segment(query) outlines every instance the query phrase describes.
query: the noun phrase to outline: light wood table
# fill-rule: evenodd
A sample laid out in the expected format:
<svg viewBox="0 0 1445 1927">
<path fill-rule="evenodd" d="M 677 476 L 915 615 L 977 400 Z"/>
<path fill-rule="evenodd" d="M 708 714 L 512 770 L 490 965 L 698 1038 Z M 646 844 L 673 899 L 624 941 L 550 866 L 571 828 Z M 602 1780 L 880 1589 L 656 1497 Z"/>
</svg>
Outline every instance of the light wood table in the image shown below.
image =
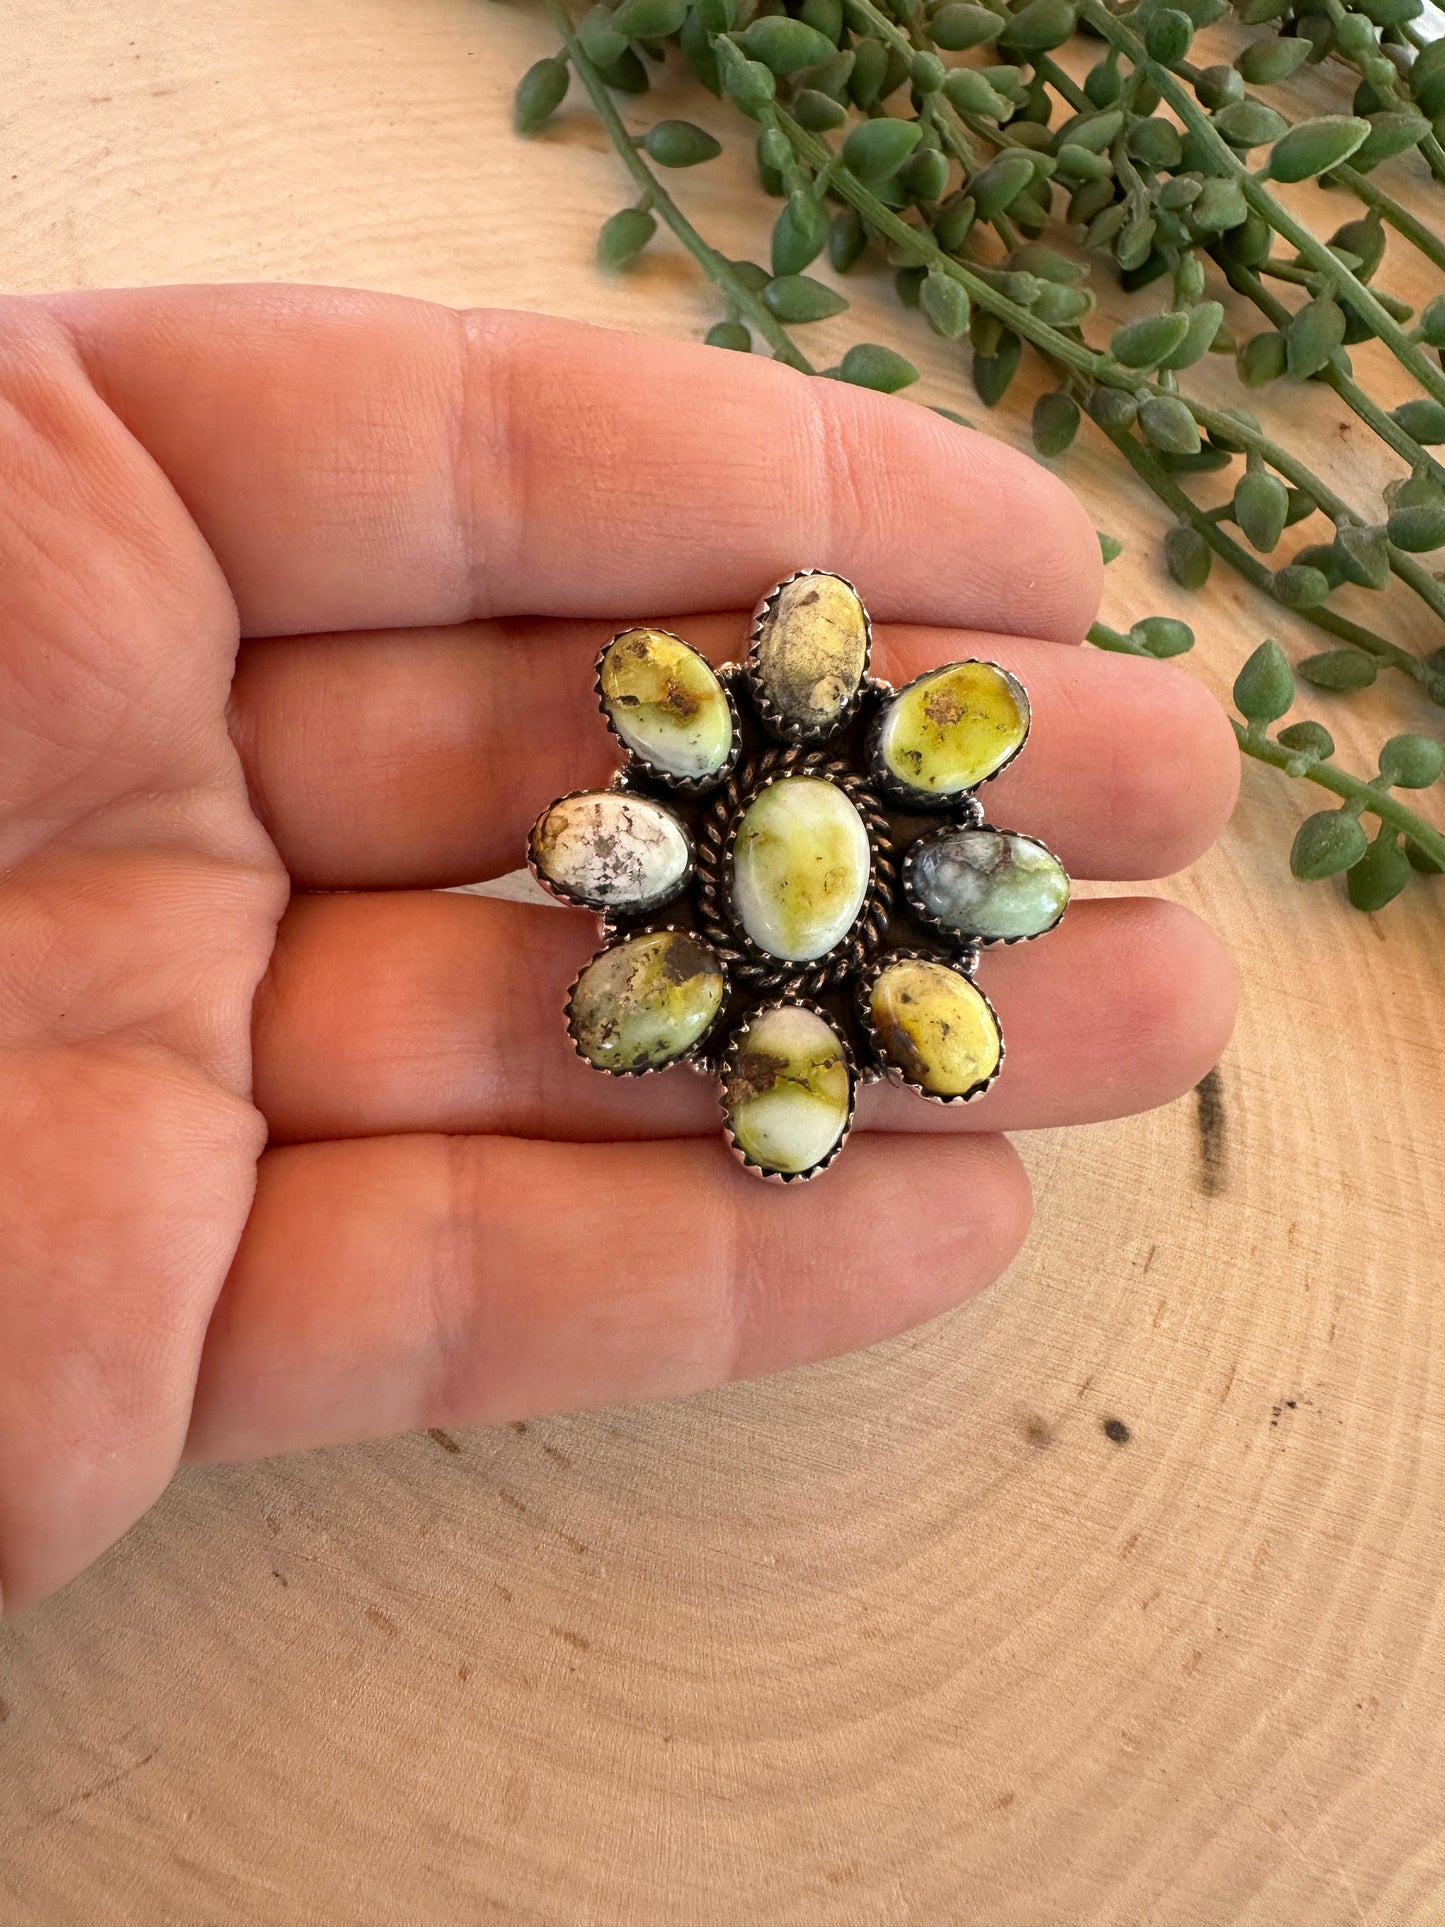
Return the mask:
<svg viewBox="0 0 1445 1927">
<path fill-rule="evenodd" d="M 1311 797 L 1253 765 L 1223 847 L 1168 889 L 1224 931 L 1244 974 L 1245 1007 L 1214 1096 L 1106 1127 L 1024 1139 L 1038 1204 L 1034 1239 L 1002 1284 L 965 1310 L 861 1357 L 680 1403 L 186 1474 L 100 1566 L 0 1635 L 0 1919 L 9 1927 L 187 1923 L 540 1923 L 547 1927 L 954 1927 L 1438 1927 L 1445 1918 L 1445 1197 L 1440 894 L 1418 889 L 1374 919 L 1287 879 L 1283 852 Z M 0 166 L 8 286 L 298 277 L 541 309 L 696 337 L 718 311 L 670 245 L 612 282 L 590 264 L 594 229 L 627 193 L 595 123 L 577 106 L 540 142 L 514 142 L 507 112 L 514 77 L 550 43 L 539 15 L 465 0 L 111 0 L 103 7 L 34 0 L 7 19 Z M 1108 573 L 1106 616 L 1186 612 L 1201 635 L 1191 666 L 1221 695 L 1267 620 L 1257 599 L 1225 579 L 1188 606 L 1158 572 L 1159 514 L 1090 435 L 1061 468 L 1128 550 Z M 897 316 L 881 284 L 854 319 L 815 331 L 825 353 L 860 332 L 899 341 L 925 368 L 924 394 L 978 415 L 958 353 Z M 688 202 L 731 253 L 760 252 L 755 198 L 740 160 L 687 177 Z M 1367 453 L 1317 396 L 1292 392 L 1293 433 L 1358 494 Z M 1400 683 L 1338 713 L 1342 748 L 1358 768 L 1409 703 Z M 996 429 L 1017 438 L 1025 411 L 1011 402 Z"/>
</svg>

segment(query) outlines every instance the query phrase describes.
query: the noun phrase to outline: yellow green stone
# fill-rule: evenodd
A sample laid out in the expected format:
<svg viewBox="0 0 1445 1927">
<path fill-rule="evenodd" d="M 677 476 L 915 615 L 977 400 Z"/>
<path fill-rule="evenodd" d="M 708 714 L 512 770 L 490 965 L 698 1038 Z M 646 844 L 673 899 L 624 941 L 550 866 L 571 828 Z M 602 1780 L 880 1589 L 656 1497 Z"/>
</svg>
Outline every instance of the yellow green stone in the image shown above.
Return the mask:
<svg viewBox="0 0 1445 1927">
<path fill-rule="evenodd" d="M 721 965 L 713 951 L 687 932 L 665 931 L 633 936 L 602 952 L 582 971 L 568 1005 L 569 1026 L 581 1055 L 596 1068 L 618 1073 L 660 1068 L 684 1055 L 706 1033 L 721 1007 L 726 987 Z"/>
<path fill-rule="evenodd" d="M 736 1141 L 751 1159 L 766 1170 L 782 1174 L 802 1173 L 821 1162 L 836 1145 L 847 1125 L 851 1108 L 851 1078 L 843 1045 L 831 1026 L 814 1011 L 788 1006 L 757 1014 L 740 1032 L 723 1089 L 723 1110 Z"/>
<path fill-rule="evenodd" d="M 726 766 L 732 748 L 732 719 L 725 693 L 713 669 L 695 649 L 667 632 L 640 626 L 620 633 L 607 647 L 601 662 L 600 683 L 605 712 L 625 745 L 654 768 L 672 776 L 695 779 L 714 774 Z"/>
<path fill-rule="evenodd" d="M 1001 769 L 1023 743 L 1029 724 L 1029 701 L 1020 683 L 1003 668 L 988 662 L 963 662 L 947 666 L 922 677 L 898 693 L 886 706 L 878 728 L 878 748 L 883 764 L 899 784 L 930 795 L 953 795 L 974 787 Z"/>
<path fill-rule="evenodd" d="M 942 962 L 901 958 L 882 969 L 870 989 L 870 1016 L 879 1045 L 889 1062 L 909 1081 L 929 1094 L 941 1098 L 964 1096 L 990 1080 L 999 1067 L 1003 1046 L 997 1022 L 984 996 L 966 976 Z"/>
<path fill-rule="evenodd" d="M 761 950 L 786 961 L 809 962 L 827 954 L 850 930 L 867 896 L 871 871 L 871 853 L 866 826 L 846 791 L 824 778 L 800 775 L 782 778 L 759 793 L 744 812 L 734 844 L 732 862 L 732 906 L 744 931 Z"/>
<path fill-rule="evenodd" d="M 756 684 L 780 716 L 810 740 L 826 734 L 841 717 L 857 693 L 867 666 L 868 628 L 862 602 L 849 584 L 835 575 L 820 572 L 801 576 L 782 587 L 761 620 L 752 651 L 752 671 Z"/>
</svg>

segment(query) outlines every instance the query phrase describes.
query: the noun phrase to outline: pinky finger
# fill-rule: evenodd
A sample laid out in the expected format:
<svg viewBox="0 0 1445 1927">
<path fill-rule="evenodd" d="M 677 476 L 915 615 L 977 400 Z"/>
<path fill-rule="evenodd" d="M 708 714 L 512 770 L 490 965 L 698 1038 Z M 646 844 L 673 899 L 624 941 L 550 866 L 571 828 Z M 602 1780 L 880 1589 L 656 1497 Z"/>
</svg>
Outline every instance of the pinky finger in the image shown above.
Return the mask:
<svg viewBox="0 0 1445 1927">
<path fill-rule="evenodd" d="M 244 1458 L 432 1426 L 483 1424 L 555 1411 L 671 1396 L 845 1352 L 930 1319 L 986 1286 L 1010 1263 L 1028 1230 L 1029 1183 L 1014 1150 L 998 1136 L 954 1139 L 892 1135 L 857 1138 L 838 1167 L 807 1186 L 766 1186 L 743 1172 L 714 1141 L 563 1145 L 505 1138 L 418 1136 L 282 1147 L 264 1155 L 254 1209 L 208 1334 L 188 1449 L 191 1458 Z"/>
</svg>

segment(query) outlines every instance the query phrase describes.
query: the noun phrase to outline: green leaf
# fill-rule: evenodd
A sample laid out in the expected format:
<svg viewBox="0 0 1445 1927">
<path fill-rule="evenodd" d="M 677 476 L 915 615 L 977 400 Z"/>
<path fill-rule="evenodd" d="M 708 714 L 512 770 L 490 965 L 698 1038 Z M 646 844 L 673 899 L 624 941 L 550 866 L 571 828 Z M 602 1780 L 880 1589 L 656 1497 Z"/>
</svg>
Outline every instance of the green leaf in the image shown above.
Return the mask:
<svg viewBox="0 0 1445 1927">
<path fill-rule="evenodd" d="M 775 98 L 775 81 L 771 70 L 761 62 L 754 60 L 734 60 L 722 67 L 723 86 L 729 97 L 742 113 L 753 119 L 761 118 Z"/>
<path fill-rule="evenodd" d="M 656 230 L 656 221 L 651 212 L 635 207 L 619 210 L 605 222 L 599 234 L 597 246 L 597 258 L 602 268 L 619 269 L 641 252 Z"/>
<path fill-rule="evenodd" d="M 694 123 L 673 119 L 656 123 L 646 133 L 643 143 L 645 150 L 658 165 L 673 169 L 691 167 L 715 158 L 722 151 L 720 141 Z"/>
<path fill-rule="evenodd" d="M 1169 530 L 1165 536 L 1164 549 L 1166 568 L 1170 576 L 1180 587 L 1193 591 L 1201 589 L 1208 580 L 1212 563 L 1212 552 L 1207 540 L 1189 524 L 1179 524 Z"/>
<path fill-rule="evenodd" d="M 750 352 L 752 344 L 748 328 L 742 322 L 725 320 L 717 323 L 709 329 L 704 339 L 706 344 L 738 352 Z"/>
<path fill-rule="evenodd" d="M 772 276 L 759 264 L 747 259 L 739 259 L 731 263 L 734 274 L 750 292 L 758 294 L 767 286 Z"/>
<path fill-rule="evenodd" d="M 1151 616 L 1134 623 L 1129 632 L 1130 637 L 1149 654 L 1159 659 L 1167 659 L 1188 652 L 1195 644 L 1194 632 L 1189 625 L 1177 619 L 1161 616 Z"/>
<path fill-rule="evenodd" d="M 938 56 L 930 51 L 924 50 L 914 55 L 910 64 L 909 78 L 912 89 L 922 96 L 927 96 L 938 92 L 942 87 L 947 71 Z"/>
<path fill-rule="evenodd" d="M 1239 671 L 1233 686 L 1233 697 L 1237 708 L 1250 724 L 1266 725 L 1286 713 L 1293 702 L 1295 693 L 1294 677 L 1284 653 L 1276 641 L 1267 638 L 1253 652 Z"/>
<path fill-rule="evenodd" d="M 1350 902 L 1357 908 L 1367 912 L 1378 911 L 1400 893 L 1410 879 L 1411 864 L 1404 850 L 1400 848 L 1394 831 L 1384 826 L 1360 859 L 1350 867 L 1347 876 L 1347 892 Z"/>
<path fill-rule="evenodd" d="M 826 319 L 846 309 L 849 303 L 845 297 L 821 283 L 803 274 L 790 274 L 773 279 L 763 291 L 763 302 L 779 320 L 791 324 L 799 324 Z"/>
<path fill-rule="evenodd" d="M 1189 209 L 1189 229 L 1200 237 L 1226 232 L 1245 223 L 1250 209 L 1236 180 L 1212 178 L 1206 180 L 1200 193 Z"/>
<path fill-rule="evenodd" d="M 969 182 L 970 193 L 975 203 L 978 219 L 991 222 L 1007 210 L 1034 178 L 1033 162 L 1024 154 L 1015 150 L 1007 150 L 977 172 Z"/>
<path fill-rule="evenodd" d="M 921 126 L 915 121 L 885 117 L 863 121 L 851 129 L 843 145 L 842 156 L 845 166 L 861 181 L 868 183 L 880 181 L 895 173 L 917 146 L 922 136 Z"/>
<path fill-rule="evenodd" d="M 848 81 L 848 91 L 855 105 L 864 110 L 871 108 L 878 100 L 888 73 L 889 65 L 887 51 L 879 41 L 869 38 L 858 40 L 854 50 L 854 65 Z"/>
<path fill-rule="evenodd" d="M 1332 297 L 1324 295 L 1307 302 L 1293 317 L 1285 329 L 1286 365 L 1291 378 L 1301 380 L 1308 379 L 1328 365 L 1335 352 L 1343 344 L 1346 328 L 1345 312 Z"/>
<path fill-rule="evenodd" d="M 584 52 L 600 69 L 610 68 L 629 52 L 627 37 L 614 30 L 611 14 L 605 6 L 599 4 L 591 7 L 578 24 L 577 34 Z"/>
<path fill-rule="evenodd" d="M 1187 310 L 1188 327 L 1178 347 L 1165 357 L 1158 366 L 1175 372 L 1192 366 L 1208 353 L 1223 323 L 1224 315 L 1223 305 L 1217 301 L 1207 301 Z"/>
<path fill-rule="evenodd" d="M 1001 121 L 1013 111 L 1011 103 L 994 89 L 977 69 L 961 67 L 954 70 L 944 82 L 943 93 L 957 113 Z"/>
<path fill-rule="evenodd" d="M 785 75 L 822 63 L 836 51 L 835 45 L 815 28 L 798 19 L 778 14 L 756 17 L 738 38 L 750 58 L 762 64 L 775 75 Z"/>
<path fill-rule="evenodd" d="M 1428 552 L 1445 544 L 1445 494 L 1428 503 L 1403 505 L 1393 508 L 1385 525 L 1389 541 L 1402 550 L 1414 553 Z"/>
<path fill-rule="evenodd" d="M 900 184 L 910 199 L 918 203 L 931 204 L 940 200 L 946 191 L 950 170 L 948 158 L 939 149 L 920 146 L 905 162 L 899 174 Z"/>
<path fill-rule="evenodd" d="M 1241 382 L 1247 387 L 1254 388 L 1262 387 L 1283 375 L 1287 365 L 1287 347 L 1284 335 L 1272 330 L 1253 336 L 1244 343 L 1237 356 L 1237 367 Z"/>
<path fill-rule="evenodd" d="M 1408 401 L 1392 411 L 1392 418 L 1412 439 L 1423 445 L 1434 445 L 1445 442 L 1445 406 L 1433 399 Z"/>
<path fill-rule="evenodd" d="M 1002 30 L 1003 18 L 981 5 L 963 4 L 963 0 L 950 0 L 932 15 L 930 26 L 931 36 L 936 46 L 947 51 L 962 51 L 993 42 Z"/>
<path fill-rule="evenodd" d="M 1258 552 L 1268 554 L 1277 546 L 1286 525 L 1289 504 L 1287 488 L 1276 476 L 1258 470 L 1246 472 L 1237 484 L 1232 501 L 1233 517 L 1245 537 Z"/>
<path fill-rule="evenodd" d="M 1333 756 L 1335 746 L 1331 733 L 1315 720 L 1305 720 L 1280 729 L 1276 738 L 1282 746 L 1313 763 Z"/>
<path fill-rule="evenodd" d="M 1114 560 L 1123 552 L 1124 544 L 1117 538 L 1102 531 L 1096 531 L 1100 546 L 1103 561 L 1106 566 Z"/>
<path fill-rule="evenodd" d="M 1047 458 L 1057 456 L 1066 451 L 1075 438 L 1080 420 L 1080 410 L 1072 397 L 1060 390 L 1041 395 L 1033 408 L 1031 425 L 1032 439 L 1039 454 Z"/>
<path fill-rule="evenodd" d="M 537 61 L 524 73 L 516 89 L 513 108 L 514 127 L 519 134 L 529 135 L 539 131 L 561 103 L 567 91 L 570 78 L 570 69 L 564 60 L 549 57 Z"/>
<path fill-rule="evenodd" d="M 1323 174 L 1350 157 L 1369 135 L 1370 127 L 1368 120 L 1350 116 L 1323 116 L 1298 123 L 1277 142 L 1271 152 L 1267 170 L 1270 177 L 1281 182 L 1297 182 Z"/>
<path fill-rule="evenodd" d="M 792 103 L 792 117 L 810 133 L 828 133 L 848 119 L 848 109 L 828 94 L 822 94 L 813 87 L 803 87 Z"/>
<path fill-rule="evenodd" d="M 846 273 L 857 263 L 867 244 L 867 231 L 861 215 L 851 206 L 844 206 L 833 215 L 828 231 L 827 245 L 830 262 L 837 273 Z"/>
<path fill-rule="evenodd" d="M 1417 326 L 1417 332 L 1420 340 L 1429 346 L 1438 349 L 1445 348 L 1445 293 L 1433 298 L 1421 312 Z"/>
<path fill-rule="evenodd" d="M 1445 742 L 1425 735 L 1409 733 L 1394 736 L 1384 744 L 1379 755 L 1379 773 L 1389 786 L 1410 789 L 1424 789 L 1437 782 L 1445 771 Z"/>
<path fill-rule="evenodd" d="M 971 313 L 971 303 L 966 289 L 949 275 L 935 268 L 927 273 L 920 290 L 920 306 L 935 334 L 947 339 L 957 339 L 967 331 Z"/>
<path fill-rule="evenodd" d="M 1358 279 L 1367 283 L 1378 268 L 1383 258 L 1386 242 L 1384 225 L 1378 213 L 1372 208 L 1367 214 L 1344 224 L 1332 235 L 1328 244 L 1335 251 L 1343 250 L 1355 256 L 1360 265 L 1354 270 Z"/>
<path fill-rule="evenodd" d="M 1130 128 L 1126 144 L 1131 157 L 1156 170 L 1168 170 L 1177 167 L 1181 160 L 1181 142 L 1178 129 L 1161 115 L 1136 119 Z"/>
<path fill-rule="evenodd" d="M 798 14 L 806 23 L 822 34 L 835 47 L 839 41 L 844 27 L 844 14 L 842 0 L 804 0 Z"/>
<path fill-rule="evenodd" d="M 1331 585 L 1326 575 L 1317 567 L 1292 562 L 1274 573 L 1270 582 L 1270 593 L 1285 607 L 1298 610 L 1316 606 L 1327 599 Z"/>
<path fill-rule="evenodd" d="M 1017 334 L 1005 329 L 1001 336 L 996 352 L 990 356 L 974 354 L 971 372 L 976 392 L 985 405 L 992 408 L 1002 400 L 1016 373 L 1021 355 L 1021 340 Z"/>
<path fill-rule="evenodd" d="M 1138 403 L 1136 397 L 1123 390 L 1100 385 L 1090 391 L 1087 402 L 1090 415 L 1107 433 L 1123 433 L 1133 426 L 1138 413 Z"/>
<path fill-rule="evenodd" d="M 1289 128 L 1287 119 L 1263 102 L 1245 99 L 1225 105 L 1213 117 L 1213 122 L 1220 133 L 1233 147 L 1244 150 L 1279 141 Z"/>
<path fill-rule="evenodd" d="M 1374 683 L 1379 671 L 1375 659 L 1356 649 L 1344 648 L 1321 653 L 1302 660 L 1298 665 L 1298 674 L 1312 686 L 1337 692 L 1361 689 Z"/>
<path fill-rule="evenodd" d="M 774 277 L 800 273 L 821 253 L 828 239 L 829 221 L 825 210 L 809 191 L 802 189 L 791 195 L 775 222 L 771 242 L 771 263 Z"/>
<path fill-rule="evenodd" d="M 681 28 L 688 0 L 621 0 L 610 19 L 613 30 L 626 38 L 658 39 L 670 36 Z"/>
<path fill-rule="evenodd" d="M 1321 880 L 1345 870 L 1360 861 L 1368 846 L 1367 836 L 1357 817 L 1347 810 L 1328 810 L 1311 815 L 1298 828 L 1290 854 L 1290 866 L 1294 875 L 1301 880 Z"/>
<path fill-rule="evenodd" d="M 882 345 L 870 343 L 859 343 L 850 348 L 844 356 L 838 372 L 841 380 L 886 393 L 894 393 L 919 379 L 918 370 L 900 354 Z"/>
<path fill-rule="evenodd" d="M 1368 116 L 1369 135 L 1352 156 L 1352 163 L 1358 170 L 1367 171 L 1383 161 L 1414 147 L 1431 132 L 1431 124 L 1423 115 L 1412 111 L 1386 111 Z"/>
<path fill-rule="evenodd" d="M 1153 446 L 1168 453 L 1183 455 L 1197 454 L 1201 448 L 1199 432 L 1193 417 L 1185 403 L 1176 396 L 1147 397 L 1139 406 L 1139 422 L 1146 440 Z"/>
<path fill-rule="evenodd" d="M 999 43 L 1012 50 L 1034 54 L 1051 50 L 1072 37 L 1077 25 L 1076 10 L 1069 0 L 1027 0 L 1026 4 L 1006 21 Z"/>
<path fill-rule="evenodd" d="M 1298 38 L 1284 38 L 1277 35 L 1268 35 L 1254 42 L 1237 56 L 1234 64 L 1242 77 L 1249 85 L 1273 85 L 1287 78 L 1306 61 L 1311 50 L 1309 42 Z"/>
<path fill-rule="evenodd" d="M 1183 344 L 1189 332 L 1190 320 L 1188 313 L 1175 311 L 1150 315 L 1125 324 L 1115 330 L 1109 344 L 1110 354 L 1124 366 L 1134 368 L 1156 367 Z"/>
<path fill-rule="evenodd" d="M 1170 6 L 1149 14 L 1144 29 L 1145 44 L 1151 59 L 1172 68 L 1187 53 L 1194 34 L 1194 24 L 1188 15 Z"/>
<path fill-rule="evenodd" d="M 1384 528 L 1343 525 L 1336 530 L 1335 542 L 1346 581 L 1377 592 L 1389 587 L 1391 573 L 1387 541 Z"/>
</svg>

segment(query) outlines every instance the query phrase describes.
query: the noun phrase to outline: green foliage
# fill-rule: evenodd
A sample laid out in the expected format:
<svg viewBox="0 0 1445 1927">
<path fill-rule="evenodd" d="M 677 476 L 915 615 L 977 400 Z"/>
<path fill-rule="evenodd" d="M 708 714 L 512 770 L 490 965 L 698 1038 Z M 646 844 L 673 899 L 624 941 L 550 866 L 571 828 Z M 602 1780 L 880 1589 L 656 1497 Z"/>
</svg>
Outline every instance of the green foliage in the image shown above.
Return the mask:
<svg viewBox="0 0 1445 1927">
<path fill-rule="evenodd" d="M 635 202 L 603 225 L 598 260 L 622 268 L 652 241 L 659 218 L 718 287 L 725 310 L 706 340 L 731 352 L 767 351 L 799 368 L 892 394 L 918 380 L 916 366 L 891 346 L 855 342 L 836 367 L 816 371 L 794 332 L 847 310 L 846 298 L 808 272 L 822 254 L 843 275 L 865 258 L 892 271 L 897 297 L 936 338 L 930 365 L 948 376 L 950 344 L 969 336 L 973 385 L 989 409 L 1026 400 L 1036 452 L 1067 463 L 1086 411 L 1165 507 L 1163 562 L 1174 582 L 1209 596 L 1226 566 L 1325 633 L 1326 646 L 1299 662 L 1299 680 L 1342 700 L 1391 669 L 1445 708 L 1445 646 L 1412 653 L 1419 626 L 1393 619 L 1400 599 L 1413 597 L 1444 625 L 1445 478 L 1429 451 L 1445 441 L 1445 293 L 1414 316 L 1389 283 L 1407 249 L 1444 275 L 1445 40 L 1419 45 L 1401 32 L 1420 0 L 1231 0 L 1236 19 L 1257 31 L 1230 64 L 1200 65 L 1197 31 L 1230 12 L 1230 0 L 841 0 L 599 0 L 573 25 L 563 0 L 546 0 L 565 44 L 522 77 L 514 108 L 520 133 L 545 127 L 574 79 L 586 91 L 635 187 Z M 1295 679 L 1276 644 L 1266 644 L 1240 672 L 1243 753 L 1331 790 L 1344 803 L 1303 828 L 1293 859 L 1299 875 L 1347 874 L 1351 902 L 1377 909 L 1412 875 L 1445 875 L 1445 836 L 1407 810 L 1399 795 L 1437 781 L 1445 749 L 1428 733 L 1391 737 L 1369 784 L 1338 769 L 1328 731 L 1308 720 L 1265 734 L 1294 698 Z M 770 268 L 727 258 L 704 241 L 665 181 L 716 156 L 725 129 L 714 115 L 646 121 L 644 97 L 671 46 L 674 73 L 730 103 L 756 153 Z M 1387 443 L 1396 479 L 1371 500 L 1372 459 L 1315 474 L 1293 444 L 1290 391 L 1270 395 L 1269 431 L 1236 402 L 1283 379 L 1328 383 L 1336 404 Z M 1154 658 L 1183 653 L 1194 641 L 1186 624 L 1150 616 L 1126 632 L 1095 624 L 1097 646 Z M 1272 569 L 1285 529 L 1319 513 L 1302 549 Z M 1401 155 L 1434 200 L 1395 201 Z M 1321 197 L 1275 192 L 1317 179 L 1332 189 L 1328 238 Z M 1329 111 L 1303 117 L 1294 75 L 1314 66 L 1308 98 Z M 1235 400 L 1220 392 L 1229 367 L 1203 372 L 1210 353 L 1234 356 Z M 1087 57 L 1052 55 L 1079 30 L 1089 36 Z M 1384 357 L 1406 378 L 1371 396 Z M 1160 283 L 1153 300 L 1118 307 L 1119 281 L 1128 295 Z M 1191 492 L 1209 470 L 1223 471 L 1211 494 Z"/>
</svg>

